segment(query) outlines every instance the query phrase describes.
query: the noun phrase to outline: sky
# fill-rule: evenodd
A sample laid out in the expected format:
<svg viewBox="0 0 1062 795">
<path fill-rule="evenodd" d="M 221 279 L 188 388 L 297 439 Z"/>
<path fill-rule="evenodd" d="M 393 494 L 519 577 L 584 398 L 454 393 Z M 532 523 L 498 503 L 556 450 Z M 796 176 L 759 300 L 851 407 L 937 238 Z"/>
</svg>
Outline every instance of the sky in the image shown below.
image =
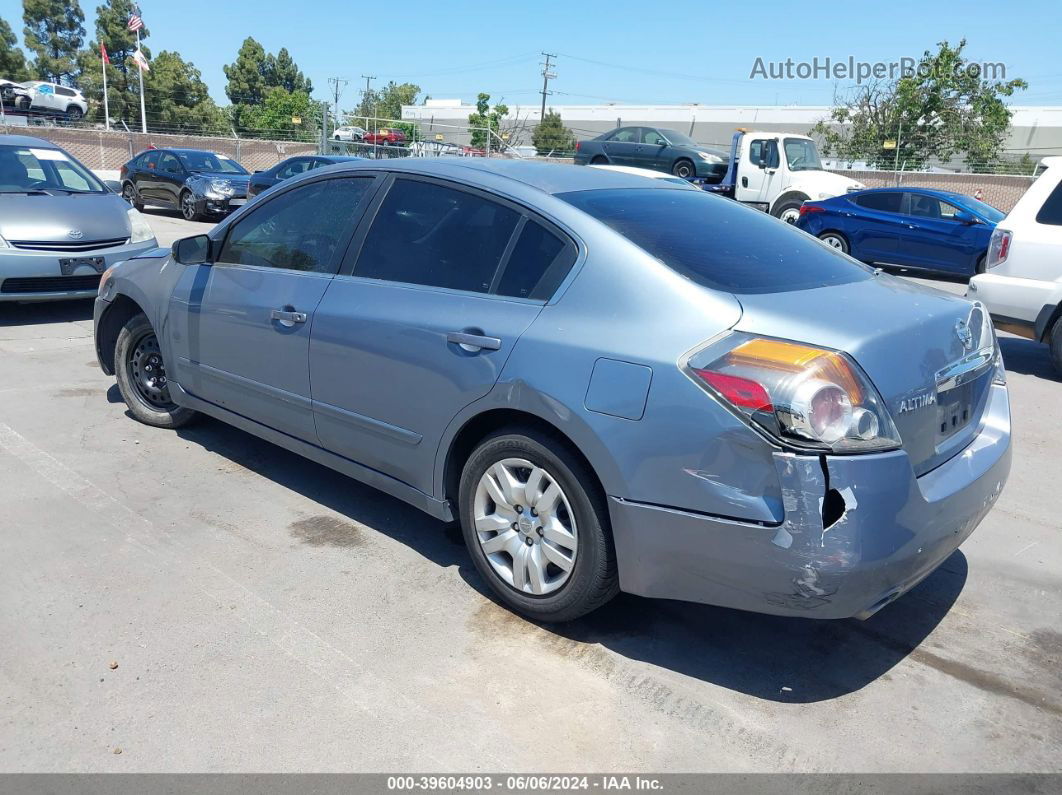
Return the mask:
<svg viewBox="0 0 1062 795">
<path fill-rule="evenodd" d="M 175 50 L 199 68 L 215 99 L 225 105 L 223 65 L 232 62 L 244 37 L 253 36 L 271 53 L 285 46 L 312 82 L 317 99 L 332 98 L 328 77 L 347 79 L 339 101 L 342 110 L 355 106 L 367 74 L 376 75 L 375 87 L 391 81 L 416 83 L 432 98 L 460 98 L 471 102 L 481 90 L 510 105 L 540 103 L 542 51 L 556 53 L 550 105 L 618 103 L 626 104 L 827 105 L 855 85 L 855 78 L 769 79 L 749 78 L 759 58 L 767 71 L 771 62 L 841 61 L 892 62 L 918 57 L 941 40 L 968 39 L 967 55 L 974 61 L 1004 63 L 1008 78 L 1023 77 L 1031 86 L 1012 100 L 1013 104 L 1062 106 L 1062 62 L 1056 56 L 1062 30 L 1057 0 L 1033 0 L 1006 3 L 893 0 L 889 3 L 848 2 L 845 6 L 763 0 L 756 3 L 584 1 L 487 2 L 403 0 L 399 3 L 369 3 L 362 0 L 316 0 L 312 3 L 241 0 L 141 0 L 141 11 L 152 36 L 147 42 L 152 51 Z M 22 0 L 0 0 L 0 15 L 21 35 Z M 98 0 L 81 0 L 91 38 Z"/>
</svg>

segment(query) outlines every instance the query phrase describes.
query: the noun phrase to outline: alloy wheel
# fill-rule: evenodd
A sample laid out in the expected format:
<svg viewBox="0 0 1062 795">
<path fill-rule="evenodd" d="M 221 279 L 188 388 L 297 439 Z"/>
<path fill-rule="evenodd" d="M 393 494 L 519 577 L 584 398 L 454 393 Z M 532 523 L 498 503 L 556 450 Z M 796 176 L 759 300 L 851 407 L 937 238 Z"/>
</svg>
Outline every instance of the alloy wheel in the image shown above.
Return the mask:
<svg viewBox="0 0 1062 795">
<path fill-rule="evenodd" d="M 187 192 L 181 199 L 181 207 L 182 215 L 185 220 L 192 221 L 196 218 L 195 198 Z"/>
<path fill-rule="evenodd" d="M 496 575 L 509 586 L 523 593 L 538 596 L 556 592 L 568 582 L 574 567 L 578 545 L 578 530 L 570 503 L 559 483 L 548 471 L 523 458 L 507 458 L 493 464 L 479 479 L 473 501 L 473 516 L 475 531 L 485 557 Z"/>
<path fill-rule="evenodd" d="M 823 235 L 820 239 L 828 245 L 843 252 L 845 249 L 844 241 L 836 235 Z"/>
</svg>

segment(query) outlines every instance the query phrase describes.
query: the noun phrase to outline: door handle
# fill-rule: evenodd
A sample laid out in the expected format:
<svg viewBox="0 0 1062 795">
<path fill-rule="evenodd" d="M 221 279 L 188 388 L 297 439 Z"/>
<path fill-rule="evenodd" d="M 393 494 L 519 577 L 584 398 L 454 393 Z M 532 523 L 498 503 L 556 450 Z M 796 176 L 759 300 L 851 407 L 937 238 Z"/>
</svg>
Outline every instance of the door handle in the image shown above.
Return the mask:
<svg viewBox="0 0 1062 795">
<path fill-rule="evenodd" d="M 271 312 L 271 319 L 277 321 L 283 326 L 289 328 L 293 327 L 297 323 L 304 323 L 307 319 L 306 313 L 289 310 L 273 309 Z"/>
<path fill-rule="evenodd" d="M 497 338 L 464 332 L 449 332 L 446 336 L 447 342 L 458 345 L 463 349 L 469 352 L 477 352 L 481 350 L 498 350 L 501 346 L 501 340 Z"/>
</svg>

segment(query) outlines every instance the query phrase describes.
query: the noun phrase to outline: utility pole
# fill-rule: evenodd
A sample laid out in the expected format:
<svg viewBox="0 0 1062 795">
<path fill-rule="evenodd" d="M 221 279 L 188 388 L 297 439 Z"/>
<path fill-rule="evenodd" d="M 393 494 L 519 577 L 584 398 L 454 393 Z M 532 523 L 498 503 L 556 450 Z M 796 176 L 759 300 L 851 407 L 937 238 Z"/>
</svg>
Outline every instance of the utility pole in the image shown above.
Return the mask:
<svg viewBox="0 0 1062 795">
<path fill-rule="evenodd" d="M 545 62 L 541 64 L 543 67 L 542 76 L 543 74 L 543 87 L 541 93 L 542 97 L 540 117 L 540 125 L 544 119 L 546 110 L 546 99 L 547 95 L 553 93 L 548 90 L 548 84 L 549 80 L 555 78 L 556 74 L 550 71 L 551 63 L 551 59 L 557 58 L 557 55 L 544 52 L 540 53 L 545 57 Z"/>
<path fill-rule="evenodd" d="M 366 82 L 366 86 L 363 95 L 363 104 L 368 111 L 367 101 L 371 90 L 370 83 L 377 77 L 373 75 L 360 75 Z M 376 110 L 374 105 L 373 110 L 373 156 L 375 157 L 377 153 L 377 137 L 375 133 L 377 132 Z"/>
<path fill-rule="evenodd" d="M 340 118 L 339 113 L 338 104 L 343 88 L 347 85 L 349 81 L 343 78 L 337 76 L 328 78 L 328 83 L 333 87 L 334 101 L 334 117 L 335 125 L 339 127 L 339 122 Z"/>
</svg>

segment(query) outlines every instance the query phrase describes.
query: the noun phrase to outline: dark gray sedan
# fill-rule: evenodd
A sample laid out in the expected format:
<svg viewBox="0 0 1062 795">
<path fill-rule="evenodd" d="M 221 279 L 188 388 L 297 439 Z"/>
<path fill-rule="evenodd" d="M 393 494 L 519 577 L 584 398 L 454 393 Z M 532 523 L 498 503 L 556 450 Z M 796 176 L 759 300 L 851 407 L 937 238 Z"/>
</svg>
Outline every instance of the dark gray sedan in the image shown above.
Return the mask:
<svg viewBox="0 0 1062 795">
<path fill-rule="evenodd" d="M 711 185 L 720 182 L 726 173 L 729 157 L 727 152 L 700 145 L 688 136 L 671 129 L 643 127 L 621 127 L 591 140 L 577 142 L 574 158 L 575 165 L 601 165 L 608 164 L 645 168 L 665 172 L 687 179 L 698 177 Z"/>
<path fill-rule="evenodd" d="M 995 336 L 983 306 L 877 273 L 777 219 L 734 202 L 656 180 L 593 169 L 511 161 L 406 159 L 346 164 L 319 169 L 280 185 L 206 234 L 177 242 L 169 254 L 132 259 L 109 270 L 95 308 L 95 338 L 100 363 L 116 380 L 133 417 L 152 425 L 176 429 L 205 413 L 379 488 L 443 520 L 458 520 L 475 566 L 505 604 L 534 619 L 560 621 L 586 614 L 621 590 L 779 614 L 829 618 L 870 615 L 929 575 L 974 530 L 1003 489 L 1010 467 L 1010 405 Z"/>
</svg>

